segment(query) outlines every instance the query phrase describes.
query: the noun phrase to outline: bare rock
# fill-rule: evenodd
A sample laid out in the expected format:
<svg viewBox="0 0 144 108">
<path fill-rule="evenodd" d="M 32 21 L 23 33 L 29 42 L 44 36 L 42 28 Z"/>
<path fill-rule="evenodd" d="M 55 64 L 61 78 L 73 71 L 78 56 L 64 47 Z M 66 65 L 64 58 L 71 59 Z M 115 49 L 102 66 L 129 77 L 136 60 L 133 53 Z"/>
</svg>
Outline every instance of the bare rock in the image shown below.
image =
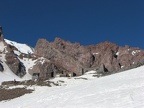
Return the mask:
<svg viewBox="0 0 144 108">
<path fill-rule="evenodd" d="M 108 70 L 105 66 L 104 64 L 101 64 L 98 70 L 97 69 L 97 73 L 100 75 L 104 75 L 107 74 Z"/>
<path fill-rule="evenodd" d="M 17 75 L 21 77 L 22 77 L 26 74 L 25 67 L 23 64 L 23 62 L 22 64 L 14 53 L 7 53 L 5 57 L 6 61 L 6 63 L 13 72 Z"/>
<path fill-rule="evenodd" d="M 36 73 L 38 73 L 40 78 L 47 79 L 52 78 L 56 76 L 56 74 L 62 74 L 66 72 L 67 71 L 63 69 L 59 67 L 58 67 L 53 63 L 45 58 L 41 58 L 43 59 L 38 59 L 33 67 L 30 68 L 29 71 L 30 74 L 33 75 Z"/>
<path fill-rule="evenodd" d="M 63 39 L 57 38 L 53 41 L 55 42 L 48 42 L 47 40 L 43 39 L 38 40 L 35 50 L 35 54 L 41 57 L 44 57 L 48 59 L 52 62 L 57 66 L 63 67 L 63 68 L 71 73 L 76 73 L 77 75 L 81 75 L 86 71 L 84 70 L 98 69 L 101 71 L 105 72 L 106 69 L 108 73 L 114 73 L 120 70 L 125 67 L 126 68 L 138 63 L 139 63 L 139 61 L 143 62 L 144 60 L 144 51 L 137 48 L 130 48 L 129 46 L 121 47 L 113 43 L 107 41 L 96 45 L 84 46 L 82 46 L 78 43 L 72 43 L 68 41 L 64 41 Z"/>
<path fill-rule="evenodd" d="M 94 46 L 87 46 L 91 49 L 91 53 L 94 55 L 95 59 L 94 63 L 93 63 L 92 67 L 101 67 L 101 63 L 102 64 L 106 67 L 109 72 L 111 72 L 116 71 L 120 69 L 120 67 L 117 62 L 117 57 L 116 52 L 118 51 L 119 47 L 119 46 L 110 42 L 106 41 L 106 42 L 98 44 Z"/>
<path fill-rule="evenodd" d="M 0 62 L 0 71 L 3 72 L 4 70 L 4 68 L 2 64 Z"/>
<path fill-rule="evenodd" d="M 40 39 L 40 41 L 39 39 L 36 45 L 35 52 L 35 54 L 38 56 L 44 57 L 53 62 L 59 67 L 61 67 L 66 70 L 70 73 L 77 73 L 75 74 L 80 75 L 82 74 L 81 69 L 82 71 L 82 67 L 80 63 L 76 61 L 73 57 L 68 54 L 65 53 L 65 50 L 61 50 L 64 48 L 60 47 L 60 49 L 56 45 L 54 48 L 54 44 L 50 43 L 44 39 Z M 61 42 L 61 40 L 56 40 L 56 43 L 54 43 L 59 45 Z"/>
</svg>

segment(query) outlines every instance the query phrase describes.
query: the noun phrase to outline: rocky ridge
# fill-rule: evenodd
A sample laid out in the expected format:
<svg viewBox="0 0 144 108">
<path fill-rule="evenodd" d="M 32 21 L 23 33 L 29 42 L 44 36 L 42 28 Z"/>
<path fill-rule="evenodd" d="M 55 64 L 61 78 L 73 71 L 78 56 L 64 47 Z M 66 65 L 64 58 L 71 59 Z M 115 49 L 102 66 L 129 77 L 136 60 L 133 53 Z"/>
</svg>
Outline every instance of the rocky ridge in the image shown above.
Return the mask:
<svg viewBox="0 0 144 108">
<path fill-rule="evenodd" d="M 114 73 L 128 69 L 137 67 L 144 64 L 144 50 L 142 50 L 138 48 L 133 48 L 128 46 L 122 47 L 115 44 L 107 41 L 96 45 L 83 46 L 78 43 L 72 43 L 59 38 L 55 38 L 54 42 L 50 42 L 45 39 L 39 39 L 34 50 L 34 52 L 26 53 L 22 52 L 13 44 L 9 44 L 4 40 L 2 31 L 2 27 L 0 27 L 0 71 L 3 72 L 5 71 L 5 67 L 3 66 L 3 62 L 5 62 L 11 70 L 13 73 L 22 78 L 28 75 L 37 75 L 41 78 L 47 79 L 58 75 L 61 76 L 78 76 L 83 74 L 88 71 L 92 70 L 96 70 L 98 75 L 105 75 Z"/>
<path fill-rule="evenodd" d="M 133 67 L 137 67 L 139 64 L 143 64 L 144 58 L 144 51 L 138 48 L 132 48 L 126 45 L 125 47 L 121 47 L 113 43 L 107 41 L 96 45 L 84 46 L 83 46 L 78 43 L 72 43 L 68 41 L 65 41 L 59 38 L 57 38 L 53 41 L 55 42 L 49 42 L 44 39 L 42 39 L 38 40 L 38 41 L 35 48 L 35 54 L 46 58 L 58 65 L 64 68 L 70 72 L 70 73 L 74 73 L 77 75 L 81 75 L 86 72 L 90 70 L 96 70 L 100 73 L 105 74 L 109 74 L 128 69 Z"/>
</svg>

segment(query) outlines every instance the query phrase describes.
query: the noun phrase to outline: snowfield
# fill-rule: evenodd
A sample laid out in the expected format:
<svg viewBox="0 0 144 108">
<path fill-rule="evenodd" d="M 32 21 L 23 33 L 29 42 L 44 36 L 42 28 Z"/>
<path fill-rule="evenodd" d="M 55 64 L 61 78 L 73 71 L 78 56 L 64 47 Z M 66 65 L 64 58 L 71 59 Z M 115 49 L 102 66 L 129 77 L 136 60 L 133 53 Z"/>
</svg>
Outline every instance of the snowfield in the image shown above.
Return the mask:
<svg viewBox="0 0 144 108">
<path fill-rule="evenodd" d="M 24 95 L 24 96 L 7 101 L 4 101 L 0 102 L 0 108 L 144 108 L 144 66 L 138 68 L 130 70 L 116 74 L 100 78 L 92 77 L 94 71 L 92 71 L 83 76 L 75 78 L 56 78 L 51 80 L 54 81 L 63 81 L 65 82 L 62 86 L 54 87 L 56 86 L 50 87 L 45 87 L 33 86 L 33 90 L 34 88 L 35 90 L 33 93 Z M 77 79 L 79 78 L 84 78 L 82 79 Z"/>
</svg>

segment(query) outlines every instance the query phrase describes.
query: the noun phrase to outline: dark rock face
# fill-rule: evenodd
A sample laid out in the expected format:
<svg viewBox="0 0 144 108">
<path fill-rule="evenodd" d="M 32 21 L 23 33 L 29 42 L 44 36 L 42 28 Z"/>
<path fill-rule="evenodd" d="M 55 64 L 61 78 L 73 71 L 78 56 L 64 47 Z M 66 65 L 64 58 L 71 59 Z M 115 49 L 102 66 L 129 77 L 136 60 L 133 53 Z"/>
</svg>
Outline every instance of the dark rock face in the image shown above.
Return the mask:
<svg viewBox="0 0 144 108">
<path fill-rule="evenodd" d="M 3 72 L 4 70 L 4 68 L 2 64 L 0 62 L 0 71 Z"/>
<path fill-rule="evenodd" d="M 140 48 L 131 48 L 128 46 L 123 47 L 119 47 L 119 46 L 110 42 L 104 42 L 96 45 L 86 46 L 82 46 L 78 43 L 70 43 L 69 41 L 65 41 L 59 38 L 57 38 L 53 41 L 55 42 L 49 42 L 43 39 L 38 40 L 37 44 L 35 48 L 35 54 L 39 56 L 42 56 L 48 59 L 57 65 L 62 67 L 70 73 L 74 72 L 75 73 L 78 75 L 82 75 L 86 70 L 95 69 L 96 69 L 105 73 L 114 73 L 123 69 L 127 69 L 127 68 L 137 64 L 141 61 L 142 63 L 144 60 L 144 51 L 139 49 Z"/>
<path fill-rule="evenodd" d="M 17 75 L 21 77 L 22 77 L 26 74 L 25 67 L 23 64 L 24 63 L 21 63 L 14 53 L 7 53 L 5 57 L 6 61 L 7 64 L 12 71 Z"/>
</svg>

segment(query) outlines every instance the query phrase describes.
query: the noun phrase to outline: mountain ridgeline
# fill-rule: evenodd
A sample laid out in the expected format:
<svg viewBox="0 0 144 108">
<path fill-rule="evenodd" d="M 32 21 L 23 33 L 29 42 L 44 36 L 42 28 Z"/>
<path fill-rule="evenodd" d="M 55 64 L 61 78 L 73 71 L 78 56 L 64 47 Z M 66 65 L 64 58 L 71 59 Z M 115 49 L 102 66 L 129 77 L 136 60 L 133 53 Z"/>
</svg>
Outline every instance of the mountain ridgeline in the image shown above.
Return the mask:
<svg viewBox="0 0 144 108">
<path fill-rule="evenodd" d="M 24 46 L 25 50 L 21 49 L 18 48 L 17 44 L 11 44 L 3 38 L 2 29 L 1 27 L 0 30 L 0 71 L 5 73 L 6 69 L 4 63 L 9 67 L 12 72 L 18 76 L 23 77 L 29 74 L 32 76 L 36 74 L 41 78 L 47 79 L 53 77 L 57 76 L 57 75 L 65 77 L 75 76 L 79 76 L 91 70 L 96 70 L 99 77 L 100 76 L 107 75 L 133 68 L 140 66 L 144 64 L 144 50 L 137 48 L 133 48 L 126 45 L 125 47 L 121 47 L 113 43 L 107 41 L 96 45 L 83 46 L 78 43 L 72 43 L 68 41 L 63 40 L 59 38 L 55 38 L 54 42 L 49 42 L 45 39 L 39 39 L 34 49 L 28 46 Z M 28 51 L 25 49 L 29 49 L 29 53 L 23 51 Z"/>
</svg>

